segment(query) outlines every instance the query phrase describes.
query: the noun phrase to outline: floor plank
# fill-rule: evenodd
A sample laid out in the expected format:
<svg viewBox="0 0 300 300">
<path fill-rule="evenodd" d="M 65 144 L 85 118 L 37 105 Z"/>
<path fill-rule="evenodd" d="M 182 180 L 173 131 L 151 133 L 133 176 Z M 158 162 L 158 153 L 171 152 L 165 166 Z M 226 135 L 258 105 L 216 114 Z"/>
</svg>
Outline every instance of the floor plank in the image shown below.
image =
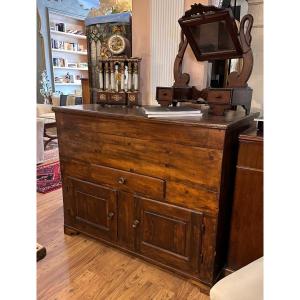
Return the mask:
<svg viewBox="0 0 300 300">
<path fill-rule="evenodd" d="M 107 246 L 84 235 L 72 236 L 63 235 L 63 226 L 62 190 L 61 189 L 45 194 L 37 194 L 37 220 L 38 224 L 37 233 L 38 242 L 47 248 L 47 256 L 37 263 L 37 300 L 87 300 L 91 299 L 100 300 L 150 299 L 155 300 L 181 299 L 196 300 L 209 300 L 208 296 L 201 293 L 198 287 L 179 277 L 156 267 L 139 259 Z"/>
</svg>

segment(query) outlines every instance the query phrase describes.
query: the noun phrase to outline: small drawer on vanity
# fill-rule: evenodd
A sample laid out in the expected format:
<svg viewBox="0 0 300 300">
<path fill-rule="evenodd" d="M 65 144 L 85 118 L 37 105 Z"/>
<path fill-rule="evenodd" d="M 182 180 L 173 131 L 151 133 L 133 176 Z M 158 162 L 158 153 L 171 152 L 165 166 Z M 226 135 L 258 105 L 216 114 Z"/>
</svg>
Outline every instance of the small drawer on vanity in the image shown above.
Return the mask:
<svg viewBox="0 0 300 300">
<path fill-rule="evenodd" d="M 90 175 L 91 179 L 113 187 L 117 189 L 132 193 L 144 195 L 153 199 L 162 200 L 165 196 L 165 181 L 161 179 L 129 172 L 108 167 L 93 164 L 90 167 Z"/>
<path fill-rule="evenodd" d="M 210 103 L 226 104 L 230 104 L 231 102 L 232 94 L 232 90 L 230 89 L 209 89 L 207 93 L 207 101 Z"/>
</svg>

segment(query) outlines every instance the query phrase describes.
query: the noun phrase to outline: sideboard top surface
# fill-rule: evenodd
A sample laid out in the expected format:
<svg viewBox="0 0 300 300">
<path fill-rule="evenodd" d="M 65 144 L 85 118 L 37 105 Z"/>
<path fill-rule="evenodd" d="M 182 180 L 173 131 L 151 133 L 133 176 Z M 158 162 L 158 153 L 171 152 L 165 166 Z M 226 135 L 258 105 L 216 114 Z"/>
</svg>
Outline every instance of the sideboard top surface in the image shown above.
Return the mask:
<svg viewBox="0 0 300 300">
<path fill-rule="evenodd" d="M 160 123 L 185 125 L 205 127 L 221 129 L 225 130 L 226 129 L 237 126 L 241 123 L 247 123 L 256 116 L 252 114 L 246 116 L 240 113 L 231 111 L 230 113 L 225 116 L 220 116 L 204 115 L 201 117 L 182 117 L 160 118 L 150 119 L 146 117 L 143 111 L 142 107 L 137 107 L 127 108 L 129 107 L 116 106 L 104 107 L 100 105 L 96 104 L 86 104 L 82 105 L 69 106 L 57 107 L 53 107 L 53 111 L 58 112 L 73 114 L 92 116 L 102 118 L 127 119 L 131 119 L 136 120 L 156 123 Z"/>
</svg>

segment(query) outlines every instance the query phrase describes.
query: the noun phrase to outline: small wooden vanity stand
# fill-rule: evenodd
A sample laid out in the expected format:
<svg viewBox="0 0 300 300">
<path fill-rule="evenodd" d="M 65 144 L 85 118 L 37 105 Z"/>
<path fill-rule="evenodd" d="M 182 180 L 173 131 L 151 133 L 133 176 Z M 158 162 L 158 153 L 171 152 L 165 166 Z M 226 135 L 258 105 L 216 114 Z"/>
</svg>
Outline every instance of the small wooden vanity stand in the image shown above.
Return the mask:
<svg viewBox="0 0 300 300">
<path fill-rule="evenodd" d="M 249 127 L 255 115 L 240 116 L 236 112 L 231 116 L 214 116 L 162 119 L 149 119 L 144 116 L 142 108 L 103 107 L 95 104 L 63 107 L 53 107 L 56 116 L 63 187 L 64 215 L 65 234 L 83 233 L 101 241 L 187 278 L 199 285 L 203 292 L 208 292 L 210 287 L 215 283 L 226 261 L 231 203 L 239 133 Z"/>
</svg>

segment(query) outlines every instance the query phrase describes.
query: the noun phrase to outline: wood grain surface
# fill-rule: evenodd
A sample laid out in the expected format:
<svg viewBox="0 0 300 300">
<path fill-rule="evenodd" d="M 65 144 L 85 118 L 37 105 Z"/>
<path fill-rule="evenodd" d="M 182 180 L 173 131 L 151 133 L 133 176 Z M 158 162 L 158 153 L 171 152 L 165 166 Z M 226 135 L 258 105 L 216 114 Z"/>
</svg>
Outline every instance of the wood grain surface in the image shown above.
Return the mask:
<svg viewBox="0 0 300 300">
<path fill-rule="evenodd" d="M 37 234 L 38 241 L 47 248 L 47 256 L 37 263 L 37 300 L 68 299 L 76 300 L 89 299 L 105 300 L 122 299 L 170 299 L 209 300 L 208 296 L 201 293 L 198 287 L 179 277 L 149 264 L 115 249 L 109 247 L 95 240 L 83 235 L 73 236 L 63 235 L 63 210 L 62 191 L 60 189 L 49 194 L 37 194 L 37 221 L 38 225 Z"/>
</svg>

